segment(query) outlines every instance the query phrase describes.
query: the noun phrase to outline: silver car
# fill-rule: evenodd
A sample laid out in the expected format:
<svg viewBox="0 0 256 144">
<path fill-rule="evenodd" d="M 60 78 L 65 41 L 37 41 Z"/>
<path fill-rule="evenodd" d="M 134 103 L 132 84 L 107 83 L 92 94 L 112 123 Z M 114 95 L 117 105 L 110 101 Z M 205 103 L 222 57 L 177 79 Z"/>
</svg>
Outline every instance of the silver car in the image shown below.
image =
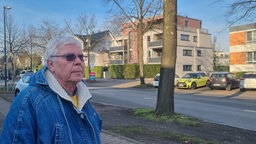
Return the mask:
<svg viewBox="0 0 256 144">
<path fill-rule="evenodd" d="M 31 76 L 35 73 L 27 73 L 25 74 L 20 78 L 15 87 L 15 96 L 17 96 L 19 92 L 26 88 L 29 84 Z"/>
<path fill-rule="evenodd" d="M 240 90 L 241 91 L 245 91 L 247 89 L 256 89 L 256 73 L 246 73 L 244 74 L 243 74 L 242 78 L 241 78 L 239 86 Z"/>
<path fill-rule="evenodd" d="M 159 86 L 160 74 L 158 74 L 154 77 L 153 84 L 152 82 L 153 87 L 157 88 Z M 176 74 L 175 73 L 174 84 L 175 85 L 176 85 L 178 80 L 181 78 Z"/>
</svg>

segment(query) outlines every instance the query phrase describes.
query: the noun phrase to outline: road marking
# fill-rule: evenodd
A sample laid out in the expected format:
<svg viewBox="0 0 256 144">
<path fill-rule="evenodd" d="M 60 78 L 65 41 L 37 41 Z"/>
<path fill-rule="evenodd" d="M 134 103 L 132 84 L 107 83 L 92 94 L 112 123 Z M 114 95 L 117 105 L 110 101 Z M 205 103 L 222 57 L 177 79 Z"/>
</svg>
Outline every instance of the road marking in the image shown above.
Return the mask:
<svg viewBox="0 0 256 144">
<path fill-rule="evenodd" d="M 245 110 L 243 111 L 249 112 L 256 113 L 256 111 L 254 110 Z"/>
</svg>

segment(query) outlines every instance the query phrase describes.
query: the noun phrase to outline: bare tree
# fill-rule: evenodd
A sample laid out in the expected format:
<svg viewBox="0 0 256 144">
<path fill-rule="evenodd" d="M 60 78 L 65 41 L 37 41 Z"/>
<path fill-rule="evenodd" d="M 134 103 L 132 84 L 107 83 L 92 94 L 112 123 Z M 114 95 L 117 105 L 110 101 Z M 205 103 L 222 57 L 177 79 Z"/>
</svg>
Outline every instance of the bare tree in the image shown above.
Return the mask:
<svg viewBox="0 0 256 144">
<path fill-rule="evenodd" d="M 163 49 L 161 66 L 160 73 L 160 83 L 158 91 L 158 96 L 157 100 L 156 113 L 159 114 L 174 114 L 174 86 L 175 68 L 176 62 L 177 40 L 177 0 L 164 0 L 164 11 L 163 18 L 164 16 L 163 29 L 164 27 L 163 34 L 164 34 L 163 39 Z"/>
<path fill-rule="evenodd" d="M 127 0 L 104 0 L 108 3 L 109 3 L 113 4 L 111 10 L 114 14 L 119 14 L 127 19 L 131 24 L 133 29 L 136 33 L 138 46 L 137 47 L 139 61 L 140 77 L 140 82 L 141 84 L 145 84 L 144 75 L 144 70 L 143 49 L 143 37 L 144 33 L 148 31 L 151 28 L 153 20 L 154 20 L 155 16 L 162 12 L 162 0 L 131 0 L 133 1 Z M 145 21 L 146 17 L 148 19 Z M 116 10 L 115 6 L 116 7 L 118 8 Z"/>
<path fill-rule="evenodd" d="M 27 30 L 28 34 L 28 44 L 27 51 L 29 55 L 30 61 L 30 70 L 33 70 L 33 49 L 35 52 L 35 50 L 37 43 L 37 35 L 36 37 L 37 33 L 37 29 L 35 27 L 31 26 L 30 27 L 29 26 Z"/>
<path fill-rule="evenodd" d="M 42 64 L 42 60 L 38 57 L 44 53 L 47 45 L 52 38 L 63 33 L 64 33 L 64 29 L 63 29 L 52 21 L 45 19 L 44 19 L 38 27 L 30 26 L 28 26 L 26 31 L 27 33 L 26 40 L 27 38 L 27 54 L 29 54 L 30 62 L 30 66 L 31 70 L 36 67 L 40 64 Z"/>
<path fill-rule="evenodd" d="M 54 22 L 46 19 L 44 19 L 37 29 L 37 34 L 34 35 L 34 37 L 36 40 L 36 42 L 34 44 L 35 48 L 36 46 L 38 51 L 39 50 L 42 52 L 40 53 L 44 53 L 44 52 L 49 41 L 54 37 L 58 35 L 60 35 L 64 33 L 65 32 L 64 28 L 62 28 Z"/>
<path fill-rule="evenodd" d="M 111 20 L 107 20 L 104 24 L 104 28 L 110 31 L 114 37 L 118 37 L 121 36 L 122 32 L 122 26 L 125 22 L 126 18 L 120 15 L 117 14 L 113 16 L 109 19 Z"/>
<path fill-rule="evenodd" d="M 228 13 L 227 14 L 229 24 L 232 25 L 239 22 L 240 21 L 244 20 L 245 21 L 255 21 L 256 15 L 256 1 L 254 0 L 236 0 L 231 3 Z"/>
<path fill-rule="evenodd" d="M 20 28 L 14 23 L 12 18 L 10 14 L 8 17 L 7 26 L 6 24 L 7 30 L 7 46 L 8 63 L 11 63 L 11 70 L 14 77 L 16 75 L 15 71 L 16 72 L 15 62 L 14 60 L 16 57 L 17 53 L 18 53 L 23 50 L 26 46 L 26 41 L 20 37 L 22 34 L 22 32 Z"/>
<path fill-rule="evenodd" d="M 67 28 L 70 33 L 78 38 L 82 41 L 83 45 L 83 50 L 87 52 L 88 60 L 87 59 L 88 65 L 88 73 L 89 75 L 91 71 L 90 64 L 90 58 L 91 60 L 90 53 L 93 48 L 94 48 L 97 43 L 98 42 L 92 42 L 92 34 L 93 34 L 96 27 L 96 23 L 95 16 L 93 15 L 90 16 L 92 17 L 87 17 L 89 16 L 85 13 L 86 14 L 81 14 L 77 19 L 77 21 L 74 28 L 72 27 L 71 22 L 66 20 L 66 24 Z"/>
</svg>

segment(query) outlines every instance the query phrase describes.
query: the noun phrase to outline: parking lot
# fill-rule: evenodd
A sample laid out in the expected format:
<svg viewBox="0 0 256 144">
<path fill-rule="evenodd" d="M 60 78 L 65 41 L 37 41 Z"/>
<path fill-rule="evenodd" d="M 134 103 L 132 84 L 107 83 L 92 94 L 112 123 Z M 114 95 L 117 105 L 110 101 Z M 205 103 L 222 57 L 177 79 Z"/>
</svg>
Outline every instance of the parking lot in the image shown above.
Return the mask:
<svg viewBox="0 0 256 144">
<path fill-rule="evenodd" d="M 191 94 L 195 94 L 204 96 L 208 96 L 223 97 L 231 97 L 241 99 L 256 99 L 256 90 L 247 90 L 243 92 L 240 92 L 239 88 L 233 89 L 229 91 L 227 91 L 223 89 L 216 89 L 212 90 L 208 87 L 202 87 L 194 90 L 188 89 L 179 89 L 175 88 L 175 93 L 181 93 L 186 94 L 184 93 Z"/>
<path fill-rule="evenodd" d="M 227 91 L 223 89 L 216 89 L 212 90 L 208 87 L 201 87 L 194 90 L 188 89 L 179 89 L 175 88 L 175 93 L 190 94 L 195 94 L 205 96 L 227 97 L 231 97 L 243 99 L 256 99 L 256 90 L 249 90 L 242 92 L 240 92 L 240 90 L 238 88 Z M 90 83 L 89 81 L 88 86 L 89 87 L 104 87 L 123 88 L 128 88 L 133 87 L 140 84 L 140 81 L 138 80 L 125 80 L 107 79 L 97 79 L 97 80 Z M 152 79 L 150 79 L 145 81 L 147 82 L 145 83 L 152 84 Z M 0 85 L 4 85 L 4 80 L 0 80 Z M 157 90 L 157 88 L 152 88 L 153 90 Z"/>
</svg>

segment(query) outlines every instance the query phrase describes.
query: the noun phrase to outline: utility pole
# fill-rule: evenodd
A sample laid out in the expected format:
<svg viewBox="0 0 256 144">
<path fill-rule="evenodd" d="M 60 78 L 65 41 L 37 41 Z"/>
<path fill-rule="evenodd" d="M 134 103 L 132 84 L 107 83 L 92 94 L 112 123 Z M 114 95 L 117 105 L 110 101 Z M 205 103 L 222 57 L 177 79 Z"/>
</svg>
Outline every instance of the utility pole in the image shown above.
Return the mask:
<svg viewBox="0 0 256 144">
<path fill-rule="evenodd" d="M 7 59 L 7 55 L 6 42 L 6 10 L 8 10 L 12 8 L 8 6 L 4 6 L 4 61 L 5 59 L 4 64 L 4 71 L 5 85 L 5 89 L 7 86 L 7 75 L 8 77 L 7 70 L 7 63 L 8 63 Z"/>
</svg>

